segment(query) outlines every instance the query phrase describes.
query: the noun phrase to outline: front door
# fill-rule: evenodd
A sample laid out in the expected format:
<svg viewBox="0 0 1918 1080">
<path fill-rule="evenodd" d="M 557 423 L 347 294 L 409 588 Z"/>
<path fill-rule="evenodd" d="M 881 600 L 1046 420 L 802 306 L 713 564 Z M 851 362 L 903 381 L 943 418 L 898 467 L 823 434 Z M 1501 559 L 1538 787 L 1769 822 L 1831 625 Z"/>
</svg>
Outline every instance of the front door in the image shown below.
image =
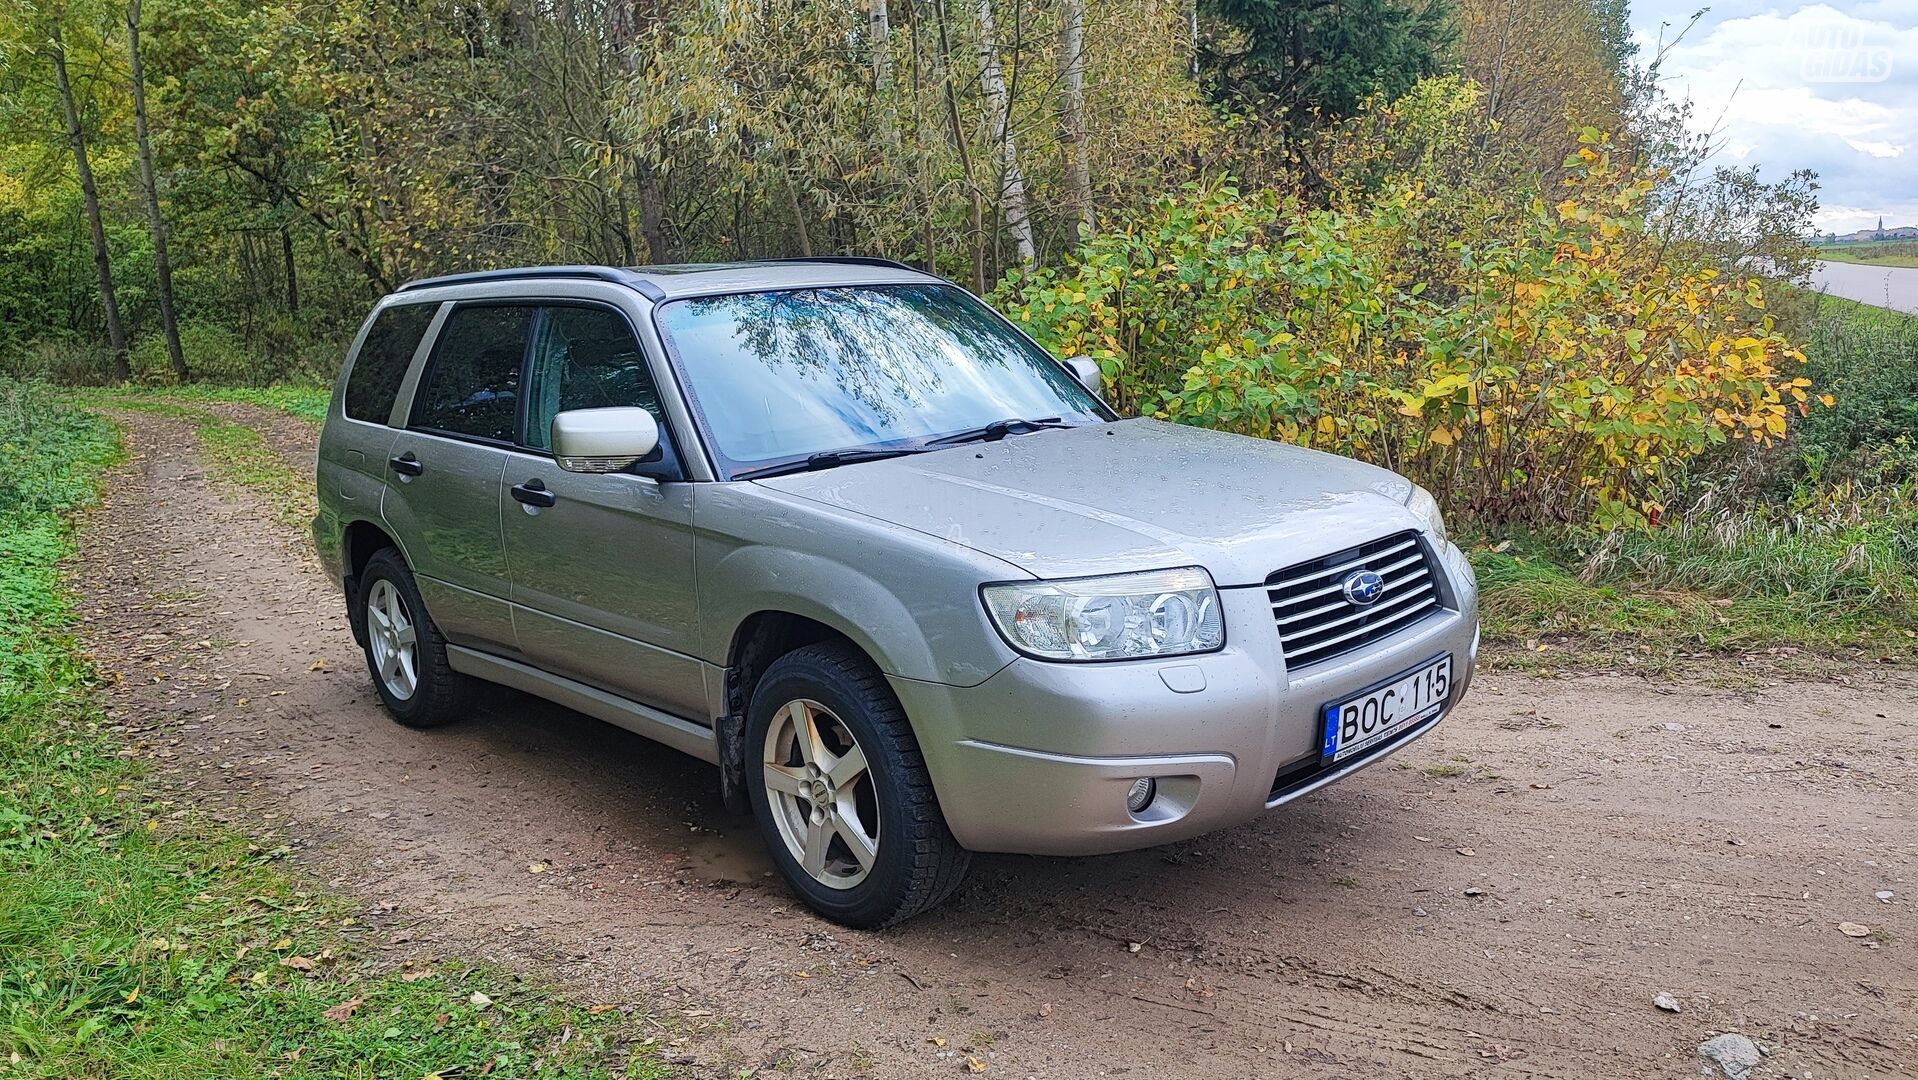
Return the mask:
<svg viewBox="0 0 1918 1080">
<path fill-rule="evenodd" d="M 652 372 L 624 315 L 606 306 L 553 304 L 541 309 L 534 330 L 522 437 L 506 466 L 501 514 L 518 643 L 528 659 L 537 665 L 683 717 L 705 722 L 706 702 L 701 664 L 693 656 L 696 628 L 691 485 L 685 482 L 667 419 L 660 407 Z M 550 451 L 550 419 L 563 410 L 633 406 L 648 408 L 662 428 L 659 458 L 613 474 L 568 473 L 558 467 Z"/>
<path fill-rule="evenodd" d="M 497 652 L 513 652 L 514 630 L 508 597 L 510 590 L 500 520 L 503 473 L 513 441 L 525 349 L 537 309 L 528 305 L 461 305 L 452 311 L 424 369 L 405 429 L 393 441 L 386 464 L 388 481 L 381 512 L 403 547 L 431 617 L 449 641 Z"/>
</svg>

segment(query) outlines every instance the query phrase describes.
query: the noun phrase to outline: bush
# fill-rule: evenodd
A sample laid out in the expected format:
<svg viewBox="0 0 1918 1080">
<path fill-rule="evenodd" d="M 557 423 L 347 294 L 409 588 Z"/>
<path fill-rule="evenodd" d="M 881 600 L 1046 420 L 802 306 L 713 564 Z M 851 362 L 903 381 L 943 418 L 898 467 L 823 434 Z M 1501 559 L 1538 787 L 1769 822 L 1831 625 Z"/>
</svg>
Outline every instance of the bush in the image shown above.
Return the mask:
<svg viewBox="0 0 1918 1080">
<path fill-rule="evenodd" d="M 1320 209 L 1241 194 L 1230 186 L 1189 187 L 1119 229 L 1092 238 L 1066 267 L 1010 278 L 997 295 L 1000 305 L 1054 352 L 1098 359 L 1121 409 L 1366 457 L 1411 475 L 1455 509 L 1490 524 L 1634 523 L 1657 517 L 1673 466 L 1730 440 L 1765 444 L 1786 435 L 1788 410 L 1810 411 L 1810 381 L 1796 375 L 1803 357 L 1773 326 L 1757 279 L 1736 279 L 1661 243 L 1644 222 L 1644 206 L 1659 179 L 1616 161 L 1604 136 L 1586 132 L 1556 201 L 1533 197 L 1517 216 L 1492 207 L 1473 232 L 1449 200 L 1437 200 L 1414 178 Z M 1425 215 L 1443 209 L 1437 229 Z"/>
<path fill-rule="evenodd" d="M 253 382 L 256 365 L 250 349 L 240 337 L 224 327 L 212 323 L 190 320 L 179 324 L 182 351 L 192 380 L 229 384 Z M 152 334 L 141 337 L 130 350 L 129 363 L 135 382 L 151 385 L 171 385 L 177 382 L 167 353 L 164 335 Z"/>
<path fill-rule="evenodd" d="M 111 378 L 112 360 L 110 351 L 101 344 L 85 342 L 62 336 L 50 336 L 0 348 L 0 377 L 21 381 L 44 381 L 64 385 L 88 385 L 104 382 Z"/>
<path fill-rule="evenodd" d="M 1897 483 L 1918 478 L 1918 318 L 1822 298 L 1806 330 L 1807 375 L 1836 399 L 1831 409 L 1817 410 L 1800 421 L 1796 435 L 1801 457 L 1814 484 L 1857 479 L 1868 483 Z"/>
<path fill-rule="evenodd" d="M 82 504 L 91 496 L 93 475 L 82 463 L 103 461 L 112 456 L 118 439 L 110 423 L 62 404 L 43 384 L 0 378 L 0 516 L 21 517 L 49 513 Z"/>
</svg>

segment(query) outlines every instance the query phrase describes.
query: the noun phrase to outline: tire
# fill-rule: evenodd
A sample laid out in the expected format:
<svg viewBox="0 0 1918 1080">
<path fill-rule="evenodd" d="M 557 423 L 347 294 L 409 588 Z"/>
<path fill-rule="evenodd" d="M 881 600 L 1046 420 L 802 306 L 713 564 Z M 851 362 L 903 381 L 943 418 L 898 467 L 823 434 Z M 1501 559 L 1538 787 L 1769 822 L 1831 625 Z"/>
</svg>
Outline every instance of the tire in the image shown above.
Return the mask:
<svg viewBox="0 0 1918 1080">
<path fill-rule="evenodd" d="M 755 689 L 748 711 L 745 740 L 747 787 L 754 814 L 776 867 L 796 894 L 822 916 L 849 927 L 868 930 L 896 924 L 940 903 L 959 886 L 971 858 L 947 827 L 909 721 L 880 672 L 859 652 L 841 644 L 814 644 L 789 653 L 773 663 Z M 803 715 L 819 733 L 818 746 L 807 752 L 799 734 Z M 804 861 L 820 833 L 825 835 L 824 855 L 811 870 Z M 850 838 L 855 835 L 873 842 L 862 862 Z M 851 750 L 856 747 L 866 763 L 862 772 L 851 772 Z"/>
<path fill-rule="evenodd" d="M 410 571 L 396 550 L 388 547 L 373 554 L 361 575 L 353 617 L 362 630 L 364 652 L 372 682 L 389 715 L 402 725 L 421 729 L 442 726 L 466 715 L 470 711 L 473 680 L 454 671 L 448 664 L 445 641 L 427 612 Z M 411 647 L 411 655 L 394 664 L 395 650 Z M 388 635 L 386 627 L 402 623 L 404 627 Z"/>
</svg>

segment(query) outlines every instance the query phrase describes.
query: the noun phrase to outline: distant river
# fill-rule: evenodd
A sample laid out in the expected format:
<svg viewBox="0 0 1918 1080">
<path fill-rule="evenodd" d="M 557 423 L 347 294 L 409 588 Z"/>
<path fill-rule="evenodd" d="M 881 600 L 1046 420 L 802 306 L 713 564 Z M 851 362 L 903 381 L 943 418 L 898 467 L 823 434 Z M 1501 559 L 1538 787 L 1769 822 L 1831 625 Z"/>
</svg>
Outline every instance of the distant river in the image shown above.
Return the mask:
<svg viewBox="0 0 1918 1080">
<path fill-rule="evenodd" d="M 1918 313 L 1918 268 L 1889 267 L 1826 261 L 1817 261 L 1814 265 L 1811 277 L 1813 287 L 1847 299 L 1909 313 Z"/>
</svg>

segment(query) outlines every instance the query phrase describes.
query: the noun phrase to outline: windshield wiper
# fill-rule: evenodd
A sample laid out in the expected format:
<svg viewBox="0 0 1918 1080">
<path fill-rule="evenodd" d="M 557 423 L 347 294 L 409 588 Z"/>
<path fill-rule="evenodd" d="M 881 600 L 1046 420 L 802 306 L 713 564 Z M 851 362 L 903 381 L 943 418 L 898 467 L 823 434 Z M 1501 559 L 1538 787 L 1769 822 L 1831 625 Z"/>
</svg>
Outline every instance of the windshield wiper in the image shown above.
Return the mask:
<svg viewBox="0 0 1918 1080">
<path fill-rule="evenodd" d="M 825 469 L 848 464 L 879 460 L 924 452 L 923 447 L 905 447 L 901 448 L 856 448 L 826 451 L 814 453 L 803 459 L 770 465 L 733 474 L 732 480 L 757 479 Z"/>
<path fill-rule="evenodd" d="M 979 427 L 928 440 L 924 445 L 928 447 L 944 446 L 977 441 L 996 441 L 1012 434 L 1024 434 L 1050 428 L 1067 428 L 1073 426 L 1064 422 L 1060 416 L 1032 419 L 1012 418 L 997 420 Z"/>
</svg>

